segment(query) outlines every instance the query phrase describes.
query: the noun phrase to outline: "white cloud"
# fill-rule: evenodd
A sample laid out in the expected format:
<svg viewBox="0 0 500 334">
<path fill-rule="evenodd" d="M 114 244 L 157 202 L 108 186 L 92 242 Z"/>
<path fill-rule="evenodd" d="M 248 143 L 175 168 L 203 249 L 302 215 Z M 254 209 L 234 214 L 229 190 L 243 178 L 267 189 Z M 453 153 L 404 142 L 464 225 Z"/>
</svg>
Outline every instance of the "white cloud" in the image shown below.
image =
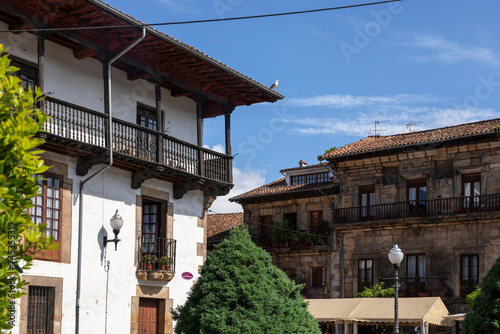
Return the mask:
<svg viewBox="0 0 500 334">
<path fill-rule="evenodd" d="M 225 150 L 224 146 L 220 144 L 216 144 L 212 147 L 209 147 L 211 146 L 205 144 L 203 147 L 217 152 L 220 153 L 225 154 Z"/>
<path fill-rule="evenodd" d="M 406 39 L 409 37 L 409 41 L 402 42 L 398 43 L 399 45 L 412 48 L 417 48 L 420 50 L 428 50 L 432 52 L 428 54 L 412 56 L 408 58 L 420 61 L 441 61 L 447 63 L 454 63 L 456 62 L 470 60 L 487 63 L 488 65 L 499 66 L 500 64 L 500 56 L 490 49 L 485 47 L 471 45 L 465 46 L 455 42 L 447 40 L 441 37 L 418 33 L 412 33 L 414 34 L 400 36 Z"/>
<path fill-rule="evenodd" d="M 155 0 L 158 2 L 165 5 L 166 7 L 172 11 L 182 12 L 192 14 L 197 14 L 199 13 L 195 10 L 192 9 L 197 7 L 193 5 L 193 0 L 181 0 L 183 1 L 175 0 Z"/>
<path fill-rule="evenodd" d="M 406 106 L 396 106 L 386 112 L 372 111 L 374 112 L 358 112 L 351 113 L 349 117 L 304 118 L 288 119 L 284 121 L 289 125 L 287 127 L 290 134 L 317 135 L 345 135 L 365 137 L 374 134 L 374 121 L 383 121 L 377 125 L 377 132 L 382 135 L 387 135 L 406 132 L 406 123 L 419 124 L 412 127 L 412 131 L 418 131 L 461 124 L 471 122 L 498 117 L 498 115 L 493 109 L 468 109 L 452 108 L 430 107 Z"/>
<path fill-rule="evenodd" d="M 397 94 L 399 95 L 385 96 L 363 96 L 341 95 L 320 95 L 311 97 L 299 98 L 292 98 L 287 101 L 289 105 L 302 107 L 321 106 L 333 108 L 367 107 L 370 106 L 384 105 L 403 104 L 426 103 L 440 101 L 437 97 L 425 94 L 417 95 L 419 94 Z"/>
<path fill-rule="evenodd" d="M 241 170 L 233 166 L 233 180 L 234 186 L 228 195 L 219 197 L 216 199 L 210 208 L 214 213 L 226 213 L 243 212 L 242 206 L 237 203 L 230 202 L 228 199 L 232 197 L 243 193 L 261 186 L 265 184 L 264 171 L 254 170 Z"/>
</svg>

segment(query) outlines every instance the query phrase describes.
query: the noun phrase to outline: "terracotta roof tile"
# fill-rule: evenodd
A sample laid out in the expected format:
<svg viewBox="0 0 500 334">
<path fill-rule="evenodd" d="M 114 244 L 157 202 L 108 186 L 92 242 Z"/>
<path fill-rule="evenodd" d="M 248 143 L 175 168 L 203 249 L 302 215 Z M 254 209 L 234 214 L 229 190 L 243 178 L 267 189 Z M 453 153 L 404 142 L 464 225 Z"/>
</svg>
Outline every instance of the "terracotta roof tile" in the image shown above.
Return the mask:
<svg viewBox="0 0 500 334">
<path fill-rule="evenodd" d="M 207 217 L 207 243 L 213 243 L 220 242 L 228 234 L 230 229 L 235 226 L 242 225 L 243 223 L 243 213 L 227 213 L 223 214 L 209 214 Z"/>
<path fill-rule="evenodd" d="M 279 171 L 282 173 L 286 173 L 284 172 L 299 170 L 304 169 L 308 169 L 321 167 L 329 165 L 328 164 L 328 162 L 322 162 L 324 163 L 320 163 L 313 165 L 309 165 L 301 167 L 300 166 L 291 168 L 283 169 Z M 325 171 L 327 171 L 326 168 Z"/>
<path fill-rule="evenodd" d="M 408 133 L 385 136 L 372 136 L 350 144 L 346 145 L 326 154 L 323 158 L 329 160 L 334 160 L 335 158 L 383 150 L 387 150 L 400 147 L 437 142 L 468 137 L 480 134 L 484 134 L 493 133 L 493 128 L 500 125 L 500 119 L 493 119 L 484 121 L 463 124 L 441 128 L 417 132 Z"/>
</svg>

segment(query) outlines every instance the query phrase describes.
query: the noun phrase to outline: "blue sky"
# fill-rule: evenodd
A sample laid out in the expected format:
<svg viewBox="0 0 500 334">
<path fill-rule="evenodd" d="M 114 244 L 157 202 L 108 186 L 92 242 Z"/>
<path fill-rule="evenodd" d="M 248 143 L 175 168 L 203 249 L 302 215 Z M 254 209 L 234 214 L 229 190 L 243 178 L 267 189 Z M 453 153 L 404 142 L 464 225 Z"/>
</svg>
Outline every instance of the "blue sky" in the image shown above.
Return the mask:
<svg viewBox="0 0 500 334">
<path fill-rule="evenodd" d="M 235 155 L 234 188 L 230 195 L 217 199 L 211 209 L 215 212 L 230 212 L 241 211 L 240 205 L 227 203 L 227 198 L 280 178 L 279 170 L 297 166 L 301 158 L 310 164 L 317 163 L 317 156 L 332 146 L 340 147 L 372 134 L 376 120 L 380 136 L 405 132 L 407 123 L 419 124 L 411 128 L 416 131 L 500 117 L 500 40 L 498 34 L 500 30 L 500 2 L 496 0 L 471 1 L 433 0 L 406 0 L 396 3 L 316 13 L 249 20 L 156 27 L 161 31 L 192 46 L 261 83 L 268 85 L 279 79 L 278 90 L 286 99 L 273 104 L 260 104 L 236 109 L 232 117 L 232 150 Z M 145 0 L 141 1 L 105 0 L 109 4 L 146 23 L 198 20 L 274 13 L 332 7 L 361 3 L 350 0 L 329 1 L 193 0 Z M 205 145 L 220 151 L 224 142 L 223 118 L 205 121 Z"/>
</svg>

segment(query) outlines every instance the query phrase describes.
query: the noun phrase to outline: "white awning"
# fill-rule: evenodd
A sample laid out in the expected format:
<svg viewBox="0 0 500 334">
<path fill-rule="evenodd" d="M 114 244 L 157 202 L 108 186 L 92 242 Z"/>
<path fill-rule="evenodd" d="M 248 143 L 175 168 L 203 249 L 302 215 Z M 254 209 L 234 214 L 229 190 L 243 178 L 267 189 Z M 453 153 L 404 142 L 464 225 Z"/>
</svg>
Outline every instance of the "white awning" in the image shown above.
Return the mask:
<svg viewBox="0 0 500 334">
<path fill-rule="evenodd" d="M 310 313 L 321 323 L 345 321 L 349 322 L 380 323 L 394 323 L 394 298 L 346 298 L 344 299 L 308 299 Z M 400 324 L 413 324 L 417 325 L 424 324 L 428 324 L 441 325 L 443 317 L 449 314 L 447 309 L 440 297 L 421 297 L 417 298 L 398 298 L 398 317 Z"/>
</svg>

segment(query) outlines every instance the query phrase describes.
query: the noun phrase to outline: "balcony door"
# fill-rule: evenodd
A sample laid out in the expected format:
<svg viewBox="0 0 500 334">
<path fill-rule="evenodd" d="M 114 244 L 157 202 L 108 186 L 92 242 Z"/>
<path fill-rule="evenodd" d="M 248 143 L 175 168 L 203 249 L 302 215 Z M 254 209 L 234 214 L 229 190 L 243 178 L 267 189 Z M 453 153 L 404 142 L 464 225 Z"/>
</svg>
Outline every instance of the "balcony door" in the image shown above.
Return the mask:
<svg viewBox="0 0 500 334">
<path fill-rule="evenodd" d="M 168 241 L 166 238 L 166 221 L 164 217 L 166 215 L 164 203 L 147 200 L 143 199 L 142 208 L 142 233 L 141 237 L 142 241 L 141 253 L 141 262 L 148 264 L 149 261 L 155 269 L 158 265 L 158 261 L 154 261 L 166 256 L 172 256 L 168 254 Z"/>
<path fill-rule="evenodd" d="M 139 130 L 137 138 L 138 140 L 138 151 L 139 157 L 147 160 L 154 161 L 156 150 L 156 137 L 150 133 L 146 131 L 141 131 Z M 158 119 L 156 111 L 153 109 L 142 106 L 137 106 L 137 124 L 151 130 L 158 131 Z"/>
<path fill-rule="evenodd" d="M 426 206 L 427 193 L 426 184 L 426 180 L 416 180 L 412 181 L 408 181 L 407 185 L 408 195 L 408 199 L 409 211 L 411 215 L 417 215 L 421 214 L 425 212 Z"/>
<path fill-rule="evenodd" d="M 481 202 L 480 204 L 481 186 L 481 173 L 473 174 L 462 175 L 462 193 L 463 199 L 462 206 L 463 210 L 468 211 L 473 211 L 480 208 Z"/>
<path fill-rule="evenodd" d="M 375 211 L 373 207 L 375 203 L 375 188 L 374 184 L 369 186 L 363 186 L 359 188 L 360 196 L 360 212 L 361 220 L 367 220 L 375 216 Z"/>
<path fill-rule="evenodd" d="M 406 255 L 407 272 L 407 292 L 409 297 L 414 297 L 421 293 L 425 292 L 425 283 L 426 267 L 425 254 L 419 254 L 417 255 Z"/>
</svg>

